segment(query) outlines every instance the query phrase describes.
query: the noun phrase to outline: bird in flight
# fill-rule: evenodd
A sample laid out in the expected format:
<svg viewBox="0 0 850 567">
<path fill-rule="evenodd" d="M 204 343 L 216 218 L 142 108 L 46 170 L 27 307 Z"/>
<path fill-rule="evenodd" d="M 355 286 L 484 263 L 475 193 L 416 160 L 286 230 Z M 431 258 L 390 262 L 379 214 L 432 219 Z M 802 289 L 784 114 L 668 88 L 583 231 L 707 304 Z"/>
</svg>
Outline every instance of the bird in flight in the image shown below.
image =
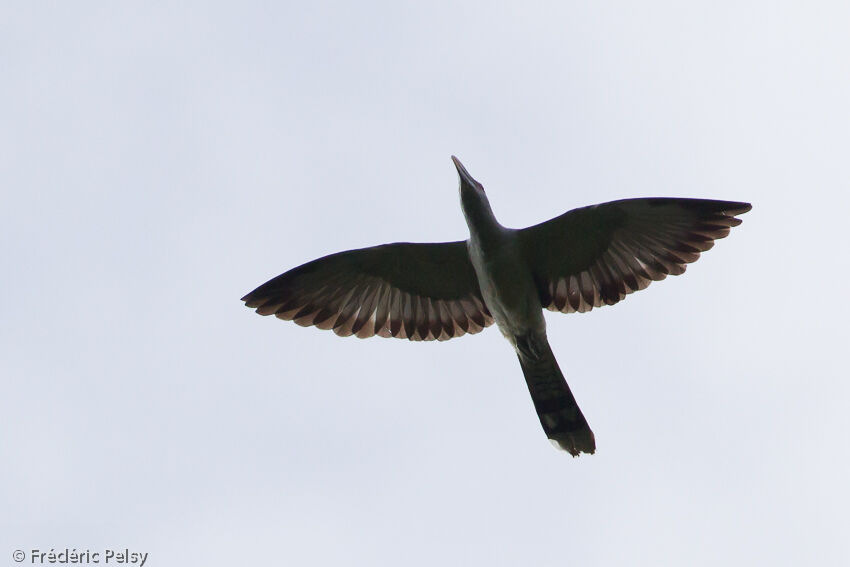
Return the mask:
<svg viewBox="0 0 850 567">
<path fill-rule="evenodd" d="M 515 350 L 542 427 L 553 444 L 575 456 L 595 452 L 595 437 L 567 384 L 548 341 L 542 309 L 571 313 L 616 303 L 668 275 L 677 275 L 741 221 L 735 217 L 752 209 L 749 203 L 685 198 L 640 198 L 619 200 L 576 209 L 523 230 L 503 227 L 495 218 L 482 184 L 475 180 L 456 157 L 451 156 L 460 178 L 460 201 L 470 234 L 469 240 L 440 243 L 394 243 L 331 254 L 282 273 L 244 296 L 241 301 L 261 315 L 270 315 L 302 325 L 330 329 L 340 336 L 405 338 L 412 341 L 446 340 L 479 332 L 494 323 Z"/>
</svg>

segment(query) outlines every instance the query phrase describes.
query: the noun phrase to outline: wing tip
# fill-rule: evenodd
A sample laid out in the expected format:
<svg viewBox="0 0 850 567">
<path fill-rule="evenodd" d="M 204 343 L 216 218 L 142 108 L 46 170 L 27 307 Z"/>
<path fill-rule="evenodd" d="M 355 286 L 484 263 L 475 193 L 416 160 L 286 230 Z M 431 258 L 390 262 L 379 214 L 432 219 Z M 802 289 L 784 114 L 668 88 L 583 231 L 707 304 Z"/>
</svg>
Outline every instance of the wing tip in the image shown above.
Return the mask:
<svg viewBox="0 0 850 567">
<path fill-rule="evenodd" d="M 260 308 L 264 304 L 264 300 L 257 298 L 249 294 L 239 299 L 244 303 L 246 307 L 253 309 Z"/>
<path fill-rule="evenodd" d="M 752 204 L 748 202 L 727 202 L 729 206 L 723 209 L 723 213 L 727 216 L 733 217 L 744 214 L 752 210 Z"/>
</svg>

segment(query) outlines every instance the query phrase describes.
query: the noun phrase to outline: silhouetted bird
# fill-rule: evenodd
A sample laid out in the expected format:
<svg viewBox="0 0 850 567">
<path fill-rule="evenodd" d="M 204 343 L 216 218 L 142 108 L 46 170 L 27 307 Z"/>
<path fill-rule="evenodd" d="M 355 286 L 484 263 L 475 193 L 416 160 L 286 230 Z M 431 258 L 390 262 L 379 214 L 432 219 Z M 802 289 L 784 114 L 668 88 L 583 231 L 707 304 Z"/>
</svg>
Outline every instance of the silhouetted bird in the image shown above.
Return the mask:
<svg viewBox="0 0 850 567">
<path fill-rule="evenodd" d="M 469 240 L 443 243 L 395 243 L 337 253 L 301 265 L 265 283 L 241 299 L 261 315 L 271 315 L 303 325 L 331 329 L 339 335 L 398 337 L 413 340 L 445 340 L 480 331 L 495 321 L 503 335 L 514 346 L 543 429 L 552 442 L 574 456 L 595 451 L 595 439 L 565 380 L 547 340 L 543 308 L 565 313 L 582 312 L 604 305 L 611 305 L 669 275 L 677 275 L 741 221 L 735 217 L 752 209 L 749 203 L 679 198 L 645 198 L 620 200 L 577 209 L 526 229 L 510 229 L 498 224 L 482 187 L 453 155 L 460 180 L 461 205 L 470 233 Z"/>
</svg>

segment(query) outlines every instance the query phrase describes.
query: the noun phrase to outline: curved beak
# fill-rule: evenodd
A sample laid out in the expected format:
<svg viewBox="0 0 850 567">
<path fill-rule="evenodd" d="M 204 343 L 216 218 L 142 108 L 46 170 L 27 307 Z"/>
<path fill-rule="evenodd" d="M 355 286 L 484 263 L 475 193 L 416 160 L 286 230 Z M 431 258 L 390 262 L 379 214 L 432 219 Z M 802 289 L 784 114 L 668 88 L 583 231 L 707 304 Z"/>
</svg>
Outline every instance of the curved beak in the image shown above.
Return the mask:
<svg viewBox="0 0 850 567">
<path fill-rule="evenodd" d="M 456 156 L 452 155 L 451 158 L 457 170 L 462 184 L 469 185 L 473 187 L 479 187 L 480 185 L 468 172 L 461 162 Z"/>
</svg>

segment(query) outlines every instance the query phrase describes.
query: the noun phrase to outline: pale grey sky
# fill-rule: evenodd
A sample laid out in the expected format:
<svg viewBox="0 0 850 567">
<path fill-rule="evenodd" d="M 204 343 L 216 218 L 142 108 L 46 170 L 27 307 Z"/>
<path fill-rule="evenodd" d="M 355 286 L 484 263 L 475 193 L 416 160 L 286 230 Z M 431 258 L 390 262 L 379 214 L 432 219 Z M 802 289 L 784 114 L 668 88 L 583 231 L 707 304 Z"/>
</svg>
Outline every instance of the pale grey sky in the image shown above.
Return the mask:
<svg viewBox="0 0 850 567">
<path fill-rule="evenodd" d="M 3 279 L 0 307 L 0 555 L 11 566 L 14 549 L 124 548 L 151 553 L 146 565 L 652 565 L 846 565 L 850 557 L 850 475 L 846 218 L 850 200 L 850 8 L 839 2 L 737 2 L 479 2 L 89 3 L 4 3 L 0 19 L 0 257 Z M 496 329 L 442 344 L 347 338 L 254 315 L 238 298 L 275 274 L 327 253 L 386 242 L 456 240 L 466 236 L 450 154 L 457 154 L 484 185 L 500 222 L 517 227 L 539 222 L 575 207 L 624 197 L 677 196 L 751 201 L 755 209 L 683 276 L 656 283 L 620 304 L 581 315 L 547 314 L 550 342 L 597 438 L 598 454 L 574 459 L 553 449 L 541 432 L 515 355 Z"/>
</svg>

